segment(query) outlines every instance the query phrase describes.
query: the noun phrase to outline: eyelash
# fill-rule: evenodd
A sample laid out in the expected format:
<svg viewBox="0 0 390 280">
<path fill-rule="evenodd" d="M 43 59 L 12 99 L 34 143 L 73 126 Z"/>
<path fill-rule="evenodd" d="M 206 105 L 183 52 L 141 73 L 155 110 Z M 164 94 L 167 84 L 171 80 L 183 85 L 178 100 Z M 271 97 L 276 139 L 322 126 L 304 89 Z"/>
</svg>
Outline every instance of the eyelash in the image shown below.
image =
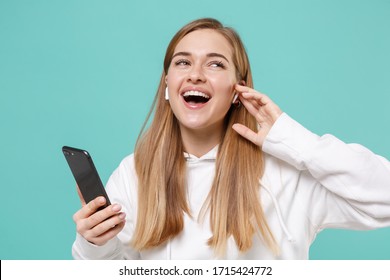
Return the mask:
<svg viewBox="0 0 390 280">
<path fill-rule="evenodd" d="M 175 62 L 176 67 L 177 66 L 182 65 L 182 64 L 189 65 L 190 64 L 188 60 L 182 59 L 181 59 Z"/>
<path fill-rule="evenodd" d="M 210 66 L 215 64 L 217 66 L 215 67 L 219 67 L 223 69 L 225 69 L 226 68 L 223 62 L 221 61 L 213 61 L 208 64 Z M 179 59 L 179 60 L 175 62 L 176 67 L 177 66 L 184 65 L 190 65 L 190 62 L 187 60 L 183 59 Z"/>
<path fill-rule="evenodd" d="M 225 66 L 222 61 L 212 61 L 214 62 L 210 62 L 209 65 L 214 65 L 214 64 L 218 67 L 222 67 L 220 68 L 225 69 Z"/>
</svg>

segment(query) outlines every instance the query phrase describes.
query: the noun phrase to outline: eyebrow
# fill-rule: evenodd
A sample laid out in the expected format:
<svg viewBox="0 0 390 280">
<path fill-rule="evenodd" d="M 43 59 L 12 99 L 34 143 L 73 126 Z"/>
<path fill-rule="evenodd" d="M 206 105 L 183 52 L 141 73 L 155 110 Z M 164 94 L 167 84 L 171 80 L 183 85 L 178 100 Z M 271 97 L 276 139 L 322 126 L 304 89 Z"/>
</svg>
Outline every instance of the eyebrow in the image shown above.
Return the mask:
<svg viewBox="0 0 390 280">
<path fill-rule="evenodd" d="M 229 63 L 230 63 L 228 59 L 223 55 L 219 53 L 209 53 L 205 56 L 209 58 L 214 57 L 218 57 L 222 58 L 228 62 Z M 177 52 L 179 53 L 175 53 L 172 57 L 172 59 L 177 56 L 191 56 L 191 53 L 187 52 Z"/>
</svg>

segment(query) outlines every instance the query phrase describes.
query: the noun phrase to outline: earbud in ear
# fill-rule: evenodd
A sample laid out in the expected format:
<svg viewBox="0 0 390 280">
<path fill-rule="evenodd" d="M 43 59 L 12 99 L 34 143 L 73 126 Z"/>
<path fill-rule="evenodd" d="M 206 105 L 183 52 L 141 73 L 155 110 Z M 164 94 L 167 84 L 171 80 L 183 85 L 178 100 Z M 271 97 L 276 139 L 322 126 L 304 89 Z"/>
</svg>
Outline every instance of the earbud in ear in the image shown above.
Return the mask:
<svg viewBox="0 0 390 280">
<path fill-rule="evenodd" d="M 232 101 L 232 104 L 235 104 L 238 98 L 238 94 L 236 92 Z"/>
<path fill-rule="evenodd" d="M 232 101 L 232 103 L 236 108 L 240 107 L 241 103 L 238 97 L 239 97 L 239 94 L 236 92 Z"/>
<path fill-rule="evenodd" d="M 168 87 L 166 87 L 165 92 L 165 100 L 169 100 L 169 96 Z"/>
</svg>

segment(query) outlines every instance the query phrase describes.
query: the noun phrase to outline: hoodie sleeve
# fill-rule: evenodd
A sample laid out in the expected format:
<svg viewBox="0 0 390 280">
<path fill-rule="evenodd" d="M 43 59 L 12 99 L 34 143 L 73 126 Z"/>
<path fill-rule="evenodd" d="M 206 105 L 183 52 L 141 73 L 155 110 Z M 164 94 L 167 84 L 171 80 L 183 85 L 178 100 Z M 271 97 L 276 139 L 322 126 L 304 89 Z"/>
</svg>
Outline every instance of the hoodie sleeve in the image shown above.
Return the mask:
<svg viewBox="0 0 390 280">
<path fill-rule="evenodd" d="M 319 230 L 325 227 L 359 229 L 369 229 L 390 226 L 390 162 L 383 157 L 377 155 L 361 145 L 355 144 L 347 144 L 333 136 L 328 134 L 321 136 L 314 134 L 292 119 L 284 112 L 276 122 L 267 136 L 262 149 L 267 153 L 288 163 L 298 169 L 300 175 L 305 186 L 297 186 L 297 189 L 302 189 L 297 193 L 305 193 L 304 199 L 309 208 L 307 214 L 312 224 Z M 313 177 L 310 183 L 306 177 Z"/>
<path fill-rule="evenodd" d="M 115 237 L 102 246 L 97 246 L 89 242 L 79 234 L 77 232 L 75 241 L 72 248 L 72 254 L 74 259 L 92 259 L 96 260 L 101 259 L 139 259 L 140 257 L 138 252 L 131 248 L 130 243 L 135 224 L 137 191 L 136 192 L 137 180 L 135 174 L 133 160 L 133 156 L 127 156 L 121 163 L 111 176 L 106 186 L 106 190 L 112 204 L 117 203 L 122 206 L 122 211 L 126 213 L 126 224 L 122 231 Z"/>
</svg>

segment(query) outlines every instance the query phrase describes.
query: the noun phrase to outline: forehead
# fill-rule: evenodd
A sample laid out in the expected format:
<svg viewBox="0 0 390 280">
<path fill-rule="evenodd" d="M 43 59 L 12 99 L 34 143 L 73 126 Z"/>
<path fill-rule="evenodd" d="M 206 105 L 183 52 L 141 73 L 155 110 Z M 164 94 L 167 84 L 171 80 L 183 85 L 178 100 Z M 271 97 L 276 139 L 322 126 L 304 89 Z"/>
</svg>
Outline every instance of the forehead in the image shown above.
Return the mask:
<svg viewBox="0 0 390 280">
<path fill-rule="evenodd" d="M 209 53 L 219 53 L 224 55 L 230 59 L 232 55 L 232 48 L 230 44 L 226 38 L 221 34 L 214 30 L 208 29 L 200 29 L 192 32 L 183 37 L 179 42 L 176 47 L 174 52 L 188 52 L 192 54 L 199 55 L 205 55 Z"/>
</svg>

